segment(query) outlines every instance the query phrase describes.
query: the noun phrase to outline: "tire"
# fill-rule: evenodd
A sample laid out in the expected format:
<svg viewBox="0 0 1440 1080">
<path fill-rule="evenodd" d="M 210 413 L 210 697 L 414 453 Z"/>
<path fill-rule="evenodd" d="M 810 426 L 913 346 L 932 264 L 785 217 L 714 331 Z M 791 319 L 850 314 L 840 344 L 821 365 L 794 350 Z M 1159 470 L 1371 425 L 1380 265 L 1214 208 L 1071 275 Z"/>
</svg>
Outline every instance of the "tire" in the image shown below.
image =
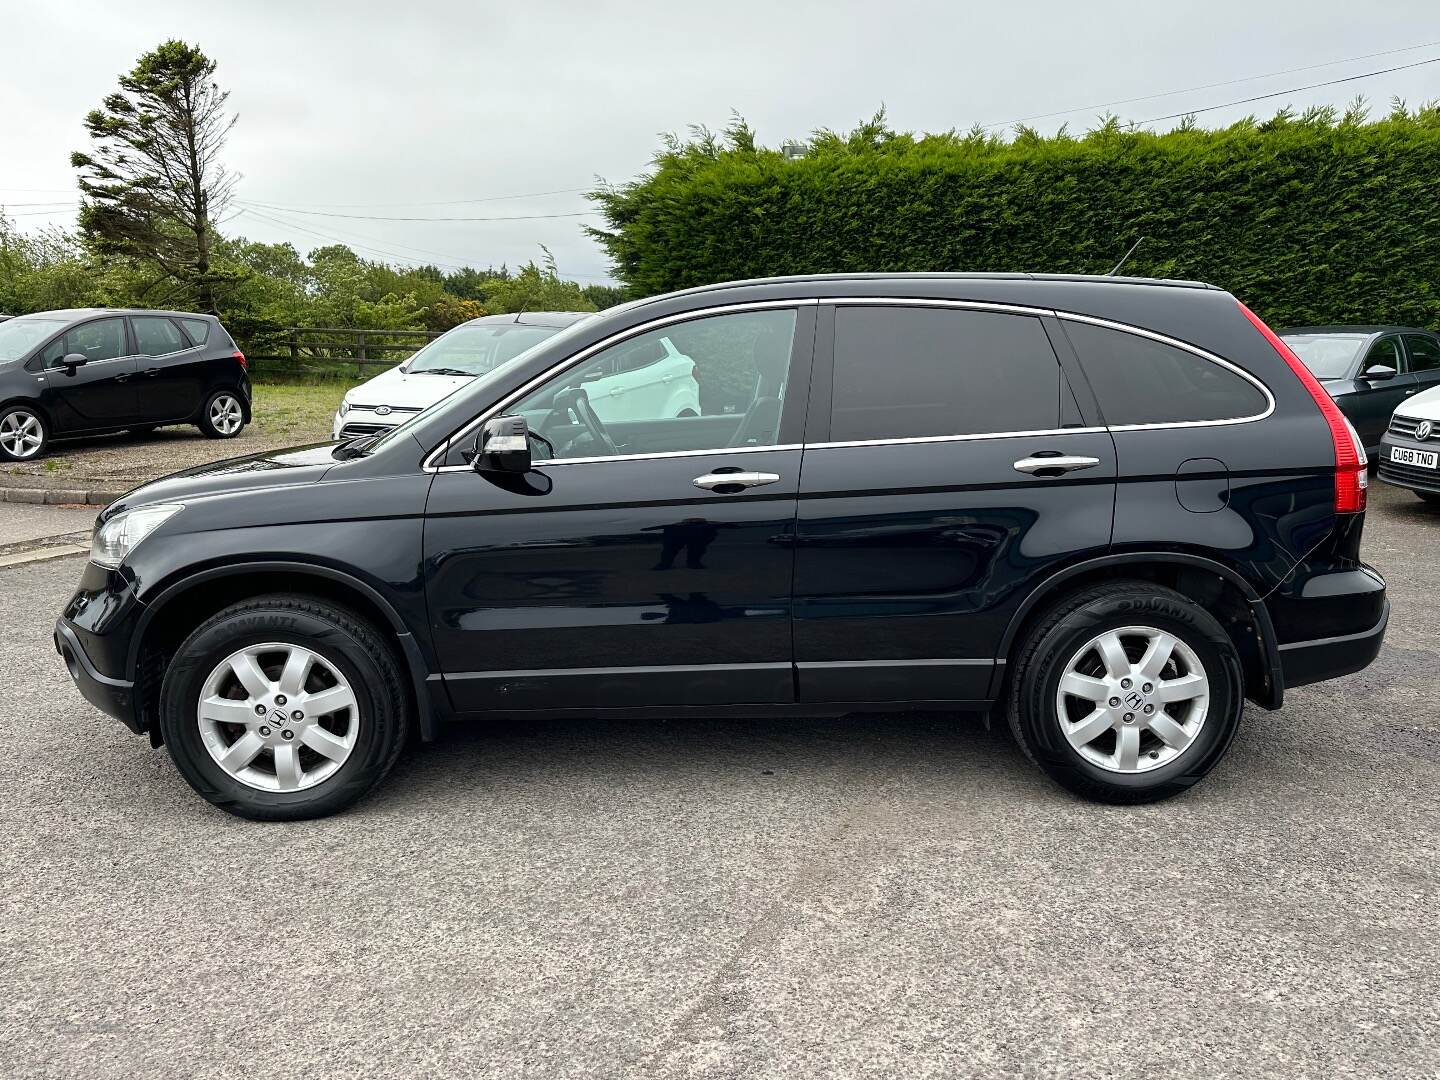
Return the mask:
<svg viewBox="0 0 1440 1080">
<path fill-rule="evenodd" d="M 234 390 L 224 389 L 215 392 L 208 398 L 197 422 L 197 426 L 207 438 L 224 439 L 237 437 L 245 427 L 243 405 L 238 394 Z"/>
<path fill-rule="evenodd" d="M 1053 780 L 1077 795 L 1102 803 L 1131 804 L 1159 801 L 1180 794 L 1209 773 L 1224 756 L 1237 731 L 1244 701 L 1242 668 L 1234 644 L 1214 616 L 1183 595 L 1162 586 L 1138 581 L 1120 581 L 1082 591 L 1061 601 L 1041 618 L 1021 647 L 1012 677 L 1007 711 L 1012 731 L 1023 751 Z M 1120 664 L 1136 666 L 1152 643 L 1164 641 L 1157 635 L 1170 635 L 1177 643 L 1156 680 L 1135 669 L 1123 674 L 1132 682 L 1127 691 L 1114 672 Z M 1107 666 L 1096 642 L 1115 631 L 1148 631 L 1115 636 L 1125 653 Z M 1061 679 L 1069 673 L 1079 677 L 1062 696 Z M 1161 683 L 1182 678 L 1166 692 Z M 1083 688 L 1084 696 L 1067 691 L 1073 685 Z M 1170 702 L 1178 693 L 1193 696 Z M 1200 683 L 1185 677 L 1200 674 Z M 1143 689 L 1153 685 L 1154 697 Z"/>
<path fill-rule="evenodd" d="M 183 642 L 166 671 L 161 690 L 159 727 L 177 769 L 200 796 L 230 813 L 254 820 L 297 820 L 326 816 L 350 807 L 390 772 L 404 746 L 409 725 L 400 662 L 375 627 L 353 612 L 317 598 L 278 593 L 233 604 L 204 622 Z M 298 692 L 285 666 L 290 656 L 311 654 L 308 680 Z M 257 673 L 266 689 L 261 696 L 244 689 L 239 674 L 247 656 L 256 661 L 248 676 L 254 686 Z M 353 703 L 332 714 L 321 710 L 336 700 L 338 690 Z M 302 715 L 308 702 L 317 702 L 315 715 Z M 285 769 L 289 783 L 282 781 L 282 759 L 294 767 Z M 268 710 L 264 716 L 253 715 L 256 703 Z M 233 759 L 229 769 L 221 764 L 221 755 Z M 290 696 L 279 697 L 289 681 Z"/>
<path fill-rule="evenodd" d="M 30 461 L 41 457 L 47 449 L 50 435 L 47 418 L 39 409 L 25 404 L 14 404 L 0 411 L 0 460 L 11 461 Z"/>
<path fill-rule="evenodd" d="M 1440 493 L 1419 491 L 1415 491 L 1414 494 L 1427 504 L 1440 506 Z"/>
</svg>

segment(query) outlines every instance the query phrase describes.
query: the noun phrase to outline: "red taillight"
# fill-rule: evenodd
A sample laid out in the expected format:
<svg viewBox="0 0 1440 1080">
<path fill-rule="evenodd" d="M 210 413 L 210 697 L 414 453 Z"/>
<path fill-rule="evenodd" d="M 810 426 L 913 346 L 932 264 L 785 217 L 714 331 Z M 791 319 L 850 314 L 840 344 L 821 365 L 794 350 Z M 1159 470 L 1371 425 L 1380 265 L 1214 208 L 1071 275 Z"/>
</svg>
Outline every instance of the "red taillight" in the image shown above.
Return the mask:
<svg viewBox="0 0 1440 1080">
<path fill-rule="evenodd" d="M 237 360 L 242 368 L 248 370 L 248 362 L 243 352 L 237 349 L 233 354 L 233 358 Z"/>
<path fill-rule="evenodd" d="M 1326 390 L 1289 346 L 1243 303 L 1239 303 L 1240 310 L 1275 349 L 1310 393 L 1329 425 L 1335 456 L 1336 467 L 1334 508 L 1337 513 L 1356 513 L 1365 511 L 1368 485 L 1367 458 L 1357 433 Z"/>
</svg>

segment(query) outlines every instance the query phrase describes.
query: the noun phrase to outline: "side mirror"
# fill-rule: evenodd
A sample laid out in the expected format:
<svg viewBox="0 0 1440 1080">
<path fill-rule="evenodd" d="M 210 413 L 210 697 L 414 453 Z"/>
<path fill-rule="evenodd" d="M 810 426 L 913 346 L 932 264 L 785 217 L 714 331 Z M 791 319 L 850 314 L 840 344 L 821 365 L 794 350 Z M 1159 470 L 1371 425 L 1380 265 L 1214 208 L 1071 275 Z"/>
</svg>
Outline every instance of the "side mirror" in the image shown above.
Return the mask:
<svg viewBox="0 0 1440 1080">
<path fill-rule="evenodd" d="M 531 470 L 528 424 L 522 416 L 503 416 L 488 420 L 483 424 L 477 440 L 476 453 L 471 466 L 476 472 L 525 473 Z"/>
<path fill-rule="evenodd" d="M 60 362 L 61 365 L 68 368 L 73 368 L 85 365 L 88 361 L 88 357 L 81 353 L 76 352 L 67 354 L 61 357 Z"/>
<path fill-rule="evenodd" d="M 1370 381 L 1387 381 L 1394 378 L 1397 374 L 1396 368 L 1383 364 L 1376 364 L 1366 368 L 1362 373 L 1362 377 Z"/>
</svg>

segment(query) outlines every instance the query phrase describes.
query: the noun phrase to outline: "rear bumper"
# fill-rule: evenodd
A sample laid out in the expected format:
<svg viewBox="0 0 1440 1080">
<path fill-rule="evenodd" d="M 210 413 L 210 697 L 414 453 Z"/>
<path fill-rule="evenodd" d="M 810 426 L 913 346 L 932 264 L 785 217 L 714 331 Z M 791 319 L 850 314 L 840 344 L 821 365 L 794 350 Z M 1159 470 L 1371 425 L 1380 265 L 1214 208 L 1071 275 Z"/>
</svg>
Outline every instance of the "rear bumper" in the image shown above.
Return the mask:
<svg viewBox="0 0 1440 1080">
<path fill-rule="evenodd" d="M 131 681 L 104 675 L 98 670 L 85 650 L 76 631 L 63 618 L 57 621 L 54 633 L 54 641 L 57 651 L 61 655 L 74 682 L 84 698 L 101 711 L 121 721 L 136 734 L 142 734 L 134 707 L 134 685 Z"/>
<path fill-rule="evenodd" d="M 1290 688 L 1340 677 L 1364 669 L 1377 657 L 1382 646 L 1390 611 L 1389 599 L 1382 599 L 1379 619 L 1374 625 L 1359 632 L 1323 638 L 1291 642 L 1279 646 L 1279 656 L 1285 687 Z"/>
</svg>

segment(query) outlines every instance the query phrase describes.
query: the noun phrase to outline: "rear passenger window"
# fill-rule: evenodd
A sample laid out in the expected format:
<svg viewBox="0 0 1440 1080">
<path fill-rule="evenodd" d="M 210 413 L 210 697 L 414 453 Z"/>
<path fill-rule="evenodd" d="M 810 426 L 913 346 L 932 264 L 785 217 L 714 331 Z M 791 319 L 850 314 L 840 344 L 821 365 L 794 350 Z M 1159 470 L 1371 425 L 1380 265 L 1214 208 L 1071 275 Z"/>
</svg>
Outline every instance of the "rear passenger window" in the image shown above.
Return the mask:
<svg viewBox="0 0 1440 1080">
<path fill-rule="evenodd" d="M 1409 371 L 1414 372 L 1440 369 L 1440 345 L 1435 339 L 1416 335 L 1407 335 L 1405 339 L 1410 362 Z"/>
<path fill-rule="evenodd" d="M 184 350 L 188 345 L 178 328 L 166 317 L 132 317 L 132 324 L 139 353 L 145 356 L 161 356 Z"/>
<path fill-rule="evenodd" d="M 1050 430 L 1061 427 L 1062 397 L 1066 419 L 1072 419 L 1074 403 L 1042 324 L 1034 317 L 968 310 L 914 307 L 839 307 L 836 312 L 831 440 L 852 441 Z"/>
<path fill-rule="evenodd" d="M 208 320 L 192 318 L 181 318 L 179 321 L 183 326 L 191 341 L 196 345 L 202 345 L 206 343 L 209 333 L 211 324 Z"/>
<path fill-rule="evenodd" d="M 1235 420 L 1263 415 L 1269 404 L 1264 393 L 1251 382 L 1227 368 L 1188 351 L 1143 336 L 1086 323 L 1066 320 L 1064 329 L 1074 345 L 1109 426 Z"/>
</svg>

